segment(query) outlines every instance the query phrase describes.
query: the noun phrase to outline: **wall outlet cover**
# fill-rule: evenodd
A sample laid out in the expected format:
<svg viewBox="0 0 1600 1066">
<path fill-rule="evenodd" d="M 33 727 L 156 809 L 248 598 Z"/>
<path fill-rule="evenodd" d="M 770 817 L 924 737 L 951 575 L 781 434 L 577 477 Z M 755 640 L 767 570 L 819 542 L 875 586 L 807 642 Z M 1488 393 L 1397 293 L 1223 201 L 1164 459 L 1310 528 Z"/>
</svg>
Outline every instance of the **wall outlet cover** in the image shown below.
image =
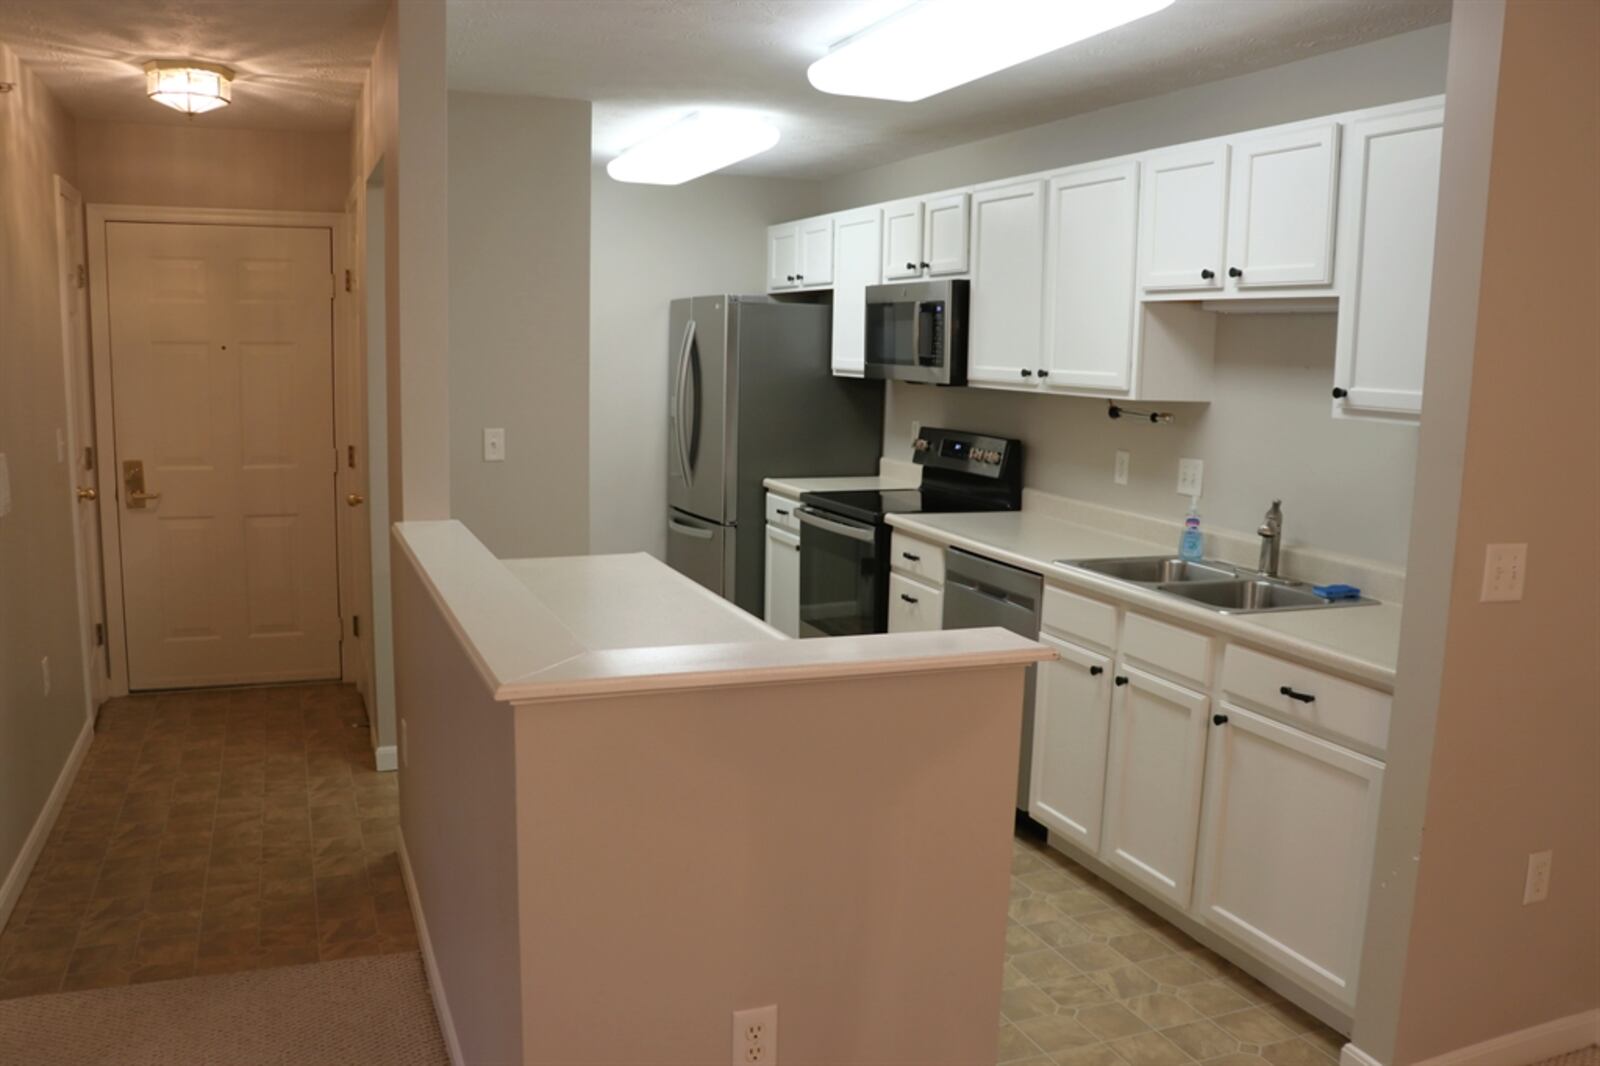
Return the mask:
<svg viewBox="0 0 1600 1066">
<path fill-rule="evenodd" d="M 1118 449 L 1115 453 L 1114 468 L 1114 481 L 1116 485 L 1126 486 L 1129 481 L 1129 471 L 1131 459 L 1129 451 Z"/>
<path fill-rule="evenodd" d="M 500 462 L 505 460 L 506 438 L 504 428 L 485 428 L 483 432 L 483 461 L 488 462 Z"/>
<path fill-rule="evenodd" d="M 1176 491 L 1180 495 L 1188 497 L 1197 497 L 1202 495 L 1203 479 L 1203 461 L 1195 458 L 1182 458 L 1179 462 L 1178 478 Z"/>
<path fill-rule="evenodd" d="M 1549 850 L 1529 854 L 1523 900 L 1524 905 L 1546 901 L 1549 895 L 1553 852 Z"/>
<path fill-rule="evenodd" d="M 731 1063 L 735 1066 L 774 1066 L 778 1062 L 777 1045 L 777 1007 L 775 1004 L 733 1012 L 733 1034 Z"/>
<path fill-rule="evenodd" d="M 1520 601 L 1523 597 L 1527 544 L 1489 544 L 1486 548 L 1486 554 L 1480 602 L 1501 602 Z"/>
</svg>

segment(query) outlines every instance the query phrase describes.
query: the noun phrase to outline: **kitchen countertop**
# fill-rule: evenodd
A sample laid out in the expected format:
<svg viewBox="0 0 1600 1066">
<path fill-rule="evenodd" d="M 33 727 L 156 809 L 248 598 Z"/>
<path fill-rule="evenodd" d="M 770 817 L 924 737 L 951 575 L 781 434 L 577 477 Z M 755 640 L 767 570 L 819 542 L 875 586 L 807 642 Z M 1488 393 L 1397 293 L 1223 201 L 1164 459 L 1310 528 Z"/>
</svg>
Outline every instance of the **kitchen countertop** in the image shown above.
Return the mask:
<svg viewBox="0 0 1600 1066">
<path fill-rule="evenodd" d="M 1021 510 L 997 513 L 895 514 L 888 516 L 889 525 L 942 545 L 960 548 L 1039 573 L 1055 584 L 1097 594 L 1271 651 L 1288 655 L 1392 692 L 1398 655 L 1401 603 L 1387 602 L 1366 606 L 1314 609 L 1245 615 L 1219 613 L 1164 593 L 1056 564 L 1055 560 L 1173 554 L 1175 545 L 1150 542 Z"/>
<path fill-rule="evenodd" d="M 876 490 L 917 488 L 919 481 L 896 475 L 859 476 L 804 478 L 766 478 L 763 483 L 767 489 L 797 499 L 804 493 L 822 491 Z"/>
</svg>

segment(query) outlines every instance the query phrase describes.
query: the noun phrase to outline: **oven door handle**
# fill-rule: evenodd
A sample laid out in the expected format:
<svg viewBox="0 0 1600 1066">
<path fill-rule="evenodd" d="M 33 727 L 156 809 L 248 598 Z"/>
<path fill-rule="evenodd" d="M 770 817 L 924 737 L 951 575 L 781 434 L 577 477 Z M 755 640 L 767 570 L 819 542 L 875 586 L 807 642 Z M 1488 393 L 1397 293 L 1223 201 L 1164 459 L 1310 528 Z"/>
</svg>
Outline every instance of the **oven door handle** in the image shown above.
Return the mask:
<svg viewBox="0 0 1600 1066">
<path fill-rule="evenodd" d="M 873 527 L 850 524 L 822 516 L 811 508 L 803 506 L 795 509 L 795 514 L 803 525 L 808 525 L 864 543 L 873 543 L 875 539 L 875 531 Z"/>
</svg>

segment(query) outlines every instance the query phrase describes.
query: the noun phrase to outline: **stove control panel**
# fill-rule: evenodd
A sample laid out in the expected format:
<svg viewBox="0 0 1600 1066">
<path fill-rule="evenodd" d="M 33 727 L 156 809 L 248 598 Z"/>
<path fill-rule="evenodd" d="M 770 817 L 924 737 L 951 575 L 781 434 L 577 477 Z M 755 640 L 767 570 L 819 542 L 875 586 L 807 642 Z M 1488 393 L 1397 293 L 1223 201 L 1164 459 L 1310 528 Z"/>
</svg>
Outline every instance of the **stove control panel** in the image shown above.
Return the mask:
<svg viewBox="0 0 1600 1066">
<path fill-rule="evenodd" d="M 1020 459 L 1020 442 L 1010 439 L 952 430 L 926 428 L 913 442 L 913 461 L 924 466 L 993 478 L 1001 476 L 1002 470 Z"/>
</svg>

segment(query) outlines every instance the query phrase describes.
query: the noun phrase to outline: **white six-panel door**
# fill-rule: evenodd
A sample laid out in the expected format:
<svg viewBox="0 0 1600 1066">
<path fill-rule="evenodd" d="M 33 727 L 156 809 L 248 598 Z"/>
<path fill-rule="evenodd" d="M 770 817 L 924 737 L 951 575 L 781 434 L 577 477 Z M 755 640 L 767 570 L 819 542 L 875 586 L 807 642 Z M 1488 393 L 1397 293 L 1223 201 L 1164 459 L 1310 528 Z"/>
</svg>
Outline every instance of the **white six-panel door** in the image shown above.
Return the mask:
<svg viewBox="0 0 1600 1066">
<path fill-rule="evenodd" d="M 333 402 L 331 233 L 328 229 L 112 222 L 106 226 L 110 352 L 116 453 L 108 478 L 117 484 L 130 689 L 337 678 L 341 667 L 334 508 L 336 455 L 333 438 Z M 125 479 L 126 463 L 142 462 L 147 500 L 140 507 Z"/>
</svg>

